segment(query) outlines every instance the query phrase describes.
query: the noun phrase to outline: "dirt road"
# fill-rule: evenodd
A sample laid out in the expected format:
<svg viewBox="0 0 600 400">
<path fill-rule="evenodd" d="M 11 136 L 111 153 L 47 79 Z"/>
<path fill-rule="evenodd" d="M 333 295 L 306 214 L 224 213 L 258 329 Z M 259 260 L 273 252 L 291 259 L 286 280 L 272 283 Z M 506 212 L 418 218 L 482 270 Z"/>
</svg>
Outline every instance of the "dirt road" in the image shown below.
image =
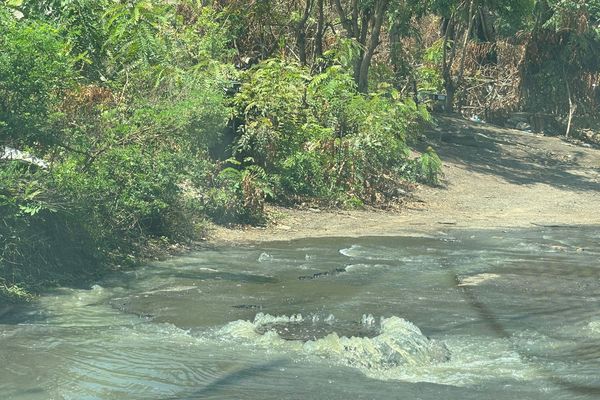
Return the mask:
<svg viewBox="0 0 600 400">
<path fill-rule="evenodd" d="M 264 228 L 230 229 L 219 227 L 212 232 L 211 241 L 237 243 L 272 240 L 286 240 L 304 237 L 424 234 L 450 228 L 523 228 L 541 225 L 600 225 L 600 150 L 570 143 L 558 137 L 549 137 L 472 122 L 452 117 L 438 117 L 437 127 L 430 130 L 426 139 L 438 152 L 444 163 L 445 182 L 442 188 L 419 187 L 405 206 L 398 211 L 365 210 L 355 211 L 332 211 L 273 208 L 276 222 Z"/>
</svg>

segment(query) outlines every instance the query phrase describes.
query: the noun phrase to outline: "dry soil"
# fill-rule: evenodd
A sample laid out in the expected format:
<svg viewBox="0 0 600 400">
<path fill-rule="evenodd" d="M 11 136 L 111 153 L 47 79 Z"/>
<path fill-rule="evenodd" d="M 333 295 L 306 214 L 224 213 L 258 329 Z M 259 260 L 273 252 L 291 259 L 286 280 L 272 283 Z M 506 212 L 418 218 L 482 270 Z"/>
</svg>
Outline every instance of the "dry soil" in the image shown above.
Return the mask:
<svg viewBox="0 0 600 400">
<path fill-rule="evenodd" d="M 341 236 L 404 235 L 428 234 L 446 230 L 450 227 L 458 229 L 503 228 L 523 228 L 539 226 L 557 226 L 600 225 L 600 150 L 568 141 L 560 137 L 551 137 L 469 121 L 460 118 L 441 116 L 423 139 L 423 145 L 431 144 L 443 160 L 445 177 L 442 187 L 419 186 L 397 211 L 373 210 L 334 211 L 311 208 L 290 209 L 274 207 L 269 209 L 274 220 L 265 227 L 229 228 L 215 227 L 209 235 L 209 243 L 246 243 L 277 240 L 288 240 L 306 237 Z"/>
</svg>

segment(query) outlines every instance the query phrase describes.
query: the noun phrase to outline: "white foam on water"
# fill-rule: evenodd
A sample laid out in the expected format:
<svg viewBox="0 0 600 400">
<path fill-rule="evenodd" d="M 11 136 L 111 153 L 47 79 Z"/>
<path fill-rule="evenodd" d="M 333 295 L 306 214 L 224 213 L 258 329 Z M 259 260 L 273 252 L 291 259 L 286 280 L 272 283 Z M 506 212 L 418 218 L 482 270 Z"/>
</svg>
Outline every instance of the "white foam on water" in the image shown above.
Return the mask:
<svg viewBox="0 0 600 400">
<path fill-rule="evenodd" d="M 360 250 L 364 249 L 359 245 L 351 245 L 351 247 L 347 248 L 339 249 L 339 253 L 347 257 L 358 257 L 363 256 L 364 252 Z"/>
<path fill-rule="evenodd" d="M 265 262 L 269 262 L 273 260 L 273 256 L 265 252 L 262 252 L 258 258 L 258 262 L 262 262 L 261 263 Z"/>
<path fill-rule="evenodd" d="M 255 351 L 282 352 L 292 357 L 300 356 L 308 360 L 316 358 L 327 363 L 356 368 L 370 378 L 381 380 L 399 380 L 409 382 L 425 382 L 456 386 L 476 386 L 488 381 L 507 380 L 523 382 L 544 379 L 544 373 L 522 357 L 522 347 L 528 347 L 528 343 L 549 342 L 528 332 L 511 338 L 498 338 L 462 336 L 449 336 L 440 341 L 427 338 L 415 324 L 396 316 L 378 319 L 370 315 L 363 316 L 361 322 L 365 327 L 380 324 L 379 335 L 372 337 L 341 337 L 335 332 L 316 340 L 301 341 L 284 339 L 274 330 L 268 330 L 261 335 L 260 328 L 268 324 L 290 323 L 304 321 L 302 316 L 275 316 L 259 313 L 253 321 L 238 320 L 228 324 L 215 333 L 221 341 L 232 341 L 239 345 L 251 348 Z M 599 322 L 592 329 L 600 328 Z"/>
<path fill-rule="evenodd" d="M 482 283 L 487 281 L 496 279 L 500 277 L 500 275 L 493 273 L 483 273 L 461 278 L 458 286 L 477 286 Z"/>
<path fill-rule="evenodd" d="M 197 286 L 170 286 L 168 287 L 162 288 L 144 292 L 141 292 L 140 295 L 146 295 L 162 293 L 170 293 L 187 292 L 192 290 L 196 290 L 200 291 Z"/>
<path fill-rule="evenodd" d="M 347 272 L 362 272 L 370 270 L 376 268 L 383 268 L 387 267 L 385 265 L 375 264 L 353 264 L 345 266 L 345 270 Z"/>
<path fill-rule="evenodd" d="M 588 324 L 588 328 L 591 333 L 595 335 L 600 335 L 600 320 L 594 320 L 596 321 L 592 321 Z"/>
<path fill-rule="evenodd" d="M 339 253 L 347 257 L 352 258 L 359 258 L 369 260 L 394 261 L 400 259 L 399 255 L 397 254 L 395 249 L 384 248 L 374 247 L 364 247 L 360 245 L 355 244 L 348 248 L 343 248 L 339 250 Z"/>
<path fill-rule="evenodd" d="M 451 355 L 450 359 L 444 363 L 434 363 L 427 365 L 417 365 L 409 369 L 396 368 L 385 371 L 378 378 L 389 380 L 395 379 L 411 382 L 426 382 L 463 387 L 478 385 L 487 381 L 507 380 L 526 381 L 544 378 L 544 374 L 525 361 L 510 339 L 489 339 L 483 342 L 481 338 L 464 336 L 445 338 L 444 341 Z"/>
<path fill-rule="evenodd" d="M 410 322 L 396 316 L 381 319 L 380 332 L 376 337 L 341 337 L 335 332 L 316 340 L 300 341 L 288 341 L 279 336 L 275 330 L 268 330 L 263 334 L 259 333 L 261 327 L 270 324 L 302 322 L 304 318 L 300 315 L 290 316 L 274 316 L 258 313 L 254 321 L 239 320 L 230 323 L 217 331 L 216 335 L 222 340 L 230 340 L 264 350 L 277 350 L 294 355 L 302 355 L 309 358 L 316 357 L 335 364 L 351 366 L 375 377 L 380 377 L 382 371 L 400 367 L 409 369 L 414 366 L 445 362 L 450 355 L 444 345 L 424 336 L 418 327 Z M 370 315 L 363 318 L 364 323 L 375 324 L 375 318 Z"/>
<path fill-rule="evenodd" d="M 189 269 L 198 270 L 196 271 L 213 272 L 219 272 L 219 270 L 213 268 L 205 267 L 201 267 L 193 266 Z"/>
<path fill-rule="evenodd" d="M 335 316 L 333 314 L 329 314 L 324 320 L 325 323 L 330 324 L 334 324 L 336 320 Z"/>
<path fill-rule="evenodd" d="M 374 326 L 375 324 L 375 319 L 372 314 L 367 314 L 369 315 L 363 315 L 361 321 L 362 324 L 366 326 Z"/>
</svg>

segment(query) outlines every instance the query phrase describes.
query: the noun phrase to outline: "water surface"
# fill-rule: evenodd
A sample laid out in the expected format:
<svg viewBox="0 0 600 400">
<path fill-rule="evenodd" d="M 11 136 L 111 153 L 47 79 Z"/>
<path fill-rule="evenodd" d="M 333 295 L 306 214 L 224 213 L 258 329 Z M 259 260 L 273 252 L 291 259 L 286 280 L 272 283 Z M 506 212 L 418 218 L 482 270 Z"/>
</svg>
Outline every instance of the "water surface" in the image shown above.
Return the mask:
<svg viewBox="0 0 600 400">
<path fill-rule="evenodd" d="M 312 239 L 206 250 L 111 276 L 86 289 L 63 288 L 46 295 L 35 304 L 16 311 L 0 320 L 0 394 L 7 399 L 422 399 L 597 399 L 600 393 L 600 229 L 567 227 L 508 231 L 447 231 L 427 237 L 377 237 Z"/>
</svg>

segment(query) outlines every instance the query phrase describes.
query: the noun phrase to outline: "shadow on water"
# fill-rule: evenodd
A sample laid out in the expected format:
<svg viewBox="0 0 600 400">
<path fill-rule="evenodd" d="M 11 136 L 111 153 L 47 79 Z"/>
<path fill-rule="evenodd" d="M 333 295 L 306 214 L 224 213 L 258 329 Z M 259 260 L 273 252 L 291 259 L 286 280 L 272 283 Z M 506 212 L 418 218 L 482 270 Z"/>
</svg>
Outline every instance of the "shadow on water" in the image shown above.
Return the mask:
<svg viewBox="0 0 600 400">
<path fill-rule="evenodd" d="M 467 302 L 480 318 L 482 323 L 487 325 L 498 338 L 507 340 L 510 344 L 513 336 L 500 318 L 483 302 L 479 298 L 474 287 L 460 286 L 461 282 L 458 271 L 454 270 L 448 259 L 441 263 L 447 271 L 449 282 L 456 286 Z M 513 350 L 520 355 L 521 359 L 535 369 L 551 383 L 573 394 L 589 396 L 593 398 L 600 398 L 600 386 L 582 384 L 570 381 L 556 374 L 533 360 L 532 356 L 514 345 Z M 600 356 L 600 349 L 594 344 L 578 342 L 573 349 L 569 350 L 569 355 L 576 356 L 578 360 L 597 360 Z M 572 272 L 561 268 L 560 272 L 562 276 L 569 276 L 575 273 L 579 276 L 583 274 L 586 278 L 597 279 L 596 270 L 584 271 L 580 269 Z M 574 311 L 573 306 L 566 306 L 542 312 L 546 314 Z M 549 226 L 545 228 L 579 229 L 582 227 L 570 226 Z M 377 239 L 377 243 L 381 243 L 382 238 L 375 238 L 363 237 L 362 240 Z M 589 184 L 582 180 L 579 184 L 585 187 Z M 512 320 L 526 317 L 521 315 L 510 319 Z M 368 286 L 367 282 L 361 287 L 364 291 Z M 546 270 L 554 268 L 550 265 L 546 265 Z M 525 177 L 523 183 L 527 183 Z"/>
<path fill-rule="evenodd" d="M 217 393 L 224 388 L 236 385 L 250 378 L 255 377 L 262 373 L 274 370 L 279 368 L 286 364 L 286 362 L 283 358 L 258 365 L 254 365 L 235 371 L 229 373 L 224 376 L 217 379 L 202 388 L 197 390 L 192 393 L 180 396 L 172 397 L 165 400 L 197 400 L 205 398 L 210 395 Z"/>
<path fill-rule="evenodd" d="M 45 318 L 39 313 L 34 313 L 35 309 L 32 305 L 28 304 L 12 305 L 13 304 L 1 305 L 0 303 L 0 325 L 18 325 L 26 322 L 39 321 L 43 320 Z"/>
<path fill-rule="evenodd" d="M 474 291 L 470 287 L 463 286 L 461 292 L 472 307 L 476 311 L 483 321 L 488 324 L 491 329 L 496 333 L 499 338 L 511 340 L 512 335 L 500 321 L 493 311 L 479 299 Z M 531 366 L 544 375 L 549 381 L 558 386 L 573 393 L 584 395 L 589 395 L 600 396 L 600 386 L 593 386 L 573 383 L 554 374 L 536 363 L 531 363 Z M 513 348 L 521 357 L 523 361 L 527 362 L 531 358 L 520 349 Z M 461 283 L 456 273 L 453 278 L 457 286 Z M 597 347 L 593 349 L 597 352 Z"/>
</svg>

